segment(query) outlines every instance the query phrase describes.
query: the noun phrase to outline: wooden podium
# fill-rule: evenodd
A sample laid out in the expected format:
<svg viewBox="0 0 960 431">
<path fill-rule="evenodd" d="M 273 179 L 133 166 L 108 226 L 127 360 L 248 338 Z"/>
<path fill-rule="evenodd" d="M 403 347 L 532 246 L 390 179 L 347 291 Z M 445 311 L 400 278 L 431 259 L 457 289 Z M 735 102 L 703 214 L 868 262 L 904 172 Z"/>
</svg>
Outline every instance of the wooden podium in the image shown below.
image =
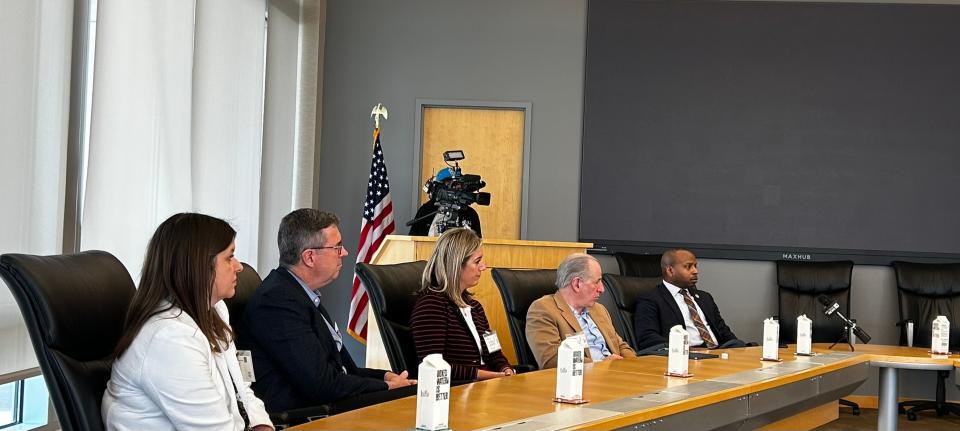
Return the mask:
<svg viewBox="0 0 960 431">
<path fill-rule="evenodd" d="M 504 353 L 511 364 L 516 364 L 516 356 L 501 297 L 493 280 L 489 268 L 535 269 L 556 269 L 560 262 L 569 254 L 586 251 L 593 244 L 559 242 L 483 239 L 484 262 L 489 270 L 483 272 L 478 286 L 471 289 L 474 296 L 484 307 L 491 329 L 496 331 Z M 389 264 L 409 262 L 429 259 L 434 249 L 437 237 L 429 237 L 388 235 L 371 261 L 374 264 Z M 367 320 L 366 367 L 385 369 L 391 369 L 372 307 L 369 306 Z"/>
</svg>

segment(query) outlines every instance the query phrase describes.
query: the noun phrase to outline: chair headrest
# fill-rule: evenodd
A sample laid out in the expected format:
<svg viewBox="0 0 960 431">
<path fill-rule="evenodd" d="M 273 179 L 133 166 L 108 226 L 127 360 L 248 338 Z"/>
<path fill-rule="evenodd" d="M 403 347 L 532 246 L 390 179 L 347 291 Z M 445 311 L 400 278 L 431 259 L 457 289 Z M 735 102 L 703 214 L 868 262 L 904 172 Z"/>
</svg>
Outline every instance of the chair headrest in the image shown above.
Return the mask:
<svg viewBox="0 0 960 431">
<path fill-rule="evenodd" d="M 258 273 L 253 267 L 246 263 L 242 263 L 243 269 L 238 275 L 237 284 L 234 296 L 225 300 L 229 313 L 232 326 L 239 326 L 233 322 L 243 322 L 243 313 L 250 299 L 260 285 L 262 280 Z"/>
<path fill-rule="evenodd" d="M 538 269 L 525 270 L 515 269 L 494 268 L 491 272 L 494 280 L 503 298 L 505 310 L 508 314 L 518 319 L 525 319 L 527 310 L 532 302 L 545 295 L 554 293 L 557 289 L 555 285 L 556 277 L 556 270 Z"/>
<path fill-rule="evenodd" d="M 80 362 L 101 359 L 112 353 L 121 334 L 125 315 L 135 291 L 135 285 L 123 264 L 109 253 L 101 251 L 88 251 L 71 255 L 39 256 L 20 254 L 7 254 L 0 257 L 0 271 L 21 307 L 28 326 L 34 325 L 38 335 L 47 347 L 61 352 Z"/>
<path fill-rule="evenodd" d="M 849 261 L 812 262 L 778 260 L 776 263 L 777 267 L 777 283 L 780 288 L 810 295 L 835 292 L 850 289 L 854 263 Z"/>
<path fill-rule="evenodd" d="M 661 262 L 662 254 L 639 254 L 623 252 L 615 252 L 614 256 L 618 263 L 621 275 L 639 277 L 661 277 Z"/>
<path fill-rule="evenodd" d="M 939 264 L 896 261 L 892 263 L 895 270 L 898 288 L 911 294 L 928 297 L 948 297 L 960 295 L 960 263 L 951 263 Z"/>
<path fill-rule="evenodd" d="M 635 306 L 637 297 L 644 293 L 657 287 L 660 283 L 662 279 L 659 277 L 641 277 L 627 276 L 612 274 L 603 274 L 603 281 L 607 290 L 609 290 L 618 308 L 633 313 Z"/>
<path fill-rule="evenodd" d="M 378 265 L 358 263 L 356 270 L 367 289 L 370 300 L 386 318 L 395 322 L 408 323 L 416 298 L 416 294 L 420 287 L 423 274 L 426 265 L 425 261 L 410 262 L 397 264 Z"/>
</svg>

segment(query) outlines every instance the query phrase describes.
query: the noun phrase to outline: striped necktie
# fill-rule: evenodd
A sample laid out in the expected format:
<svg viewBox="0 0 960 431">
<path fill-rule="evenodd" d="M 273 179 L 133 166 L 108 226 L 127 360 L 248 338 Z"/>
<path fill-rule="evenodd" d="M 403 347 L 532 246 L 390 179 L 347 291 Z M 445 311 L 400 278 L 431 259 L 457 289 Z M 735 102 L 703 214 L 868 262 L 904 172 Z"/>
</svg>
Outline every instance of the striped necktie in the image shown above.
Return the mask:
<svg viewBox="0 0 960 431">
<path fill-rule="evenodd" d="M 692 297 L 689 293 L 688 289 L 682 288 L 680 292 L 688 308 L 691 319 L 693 322 L 695 327 L 708 348 L 712 349 L 717 347 L 717 344 L 701 319 L 697 311 L 697 307 Z"/>
</svg>

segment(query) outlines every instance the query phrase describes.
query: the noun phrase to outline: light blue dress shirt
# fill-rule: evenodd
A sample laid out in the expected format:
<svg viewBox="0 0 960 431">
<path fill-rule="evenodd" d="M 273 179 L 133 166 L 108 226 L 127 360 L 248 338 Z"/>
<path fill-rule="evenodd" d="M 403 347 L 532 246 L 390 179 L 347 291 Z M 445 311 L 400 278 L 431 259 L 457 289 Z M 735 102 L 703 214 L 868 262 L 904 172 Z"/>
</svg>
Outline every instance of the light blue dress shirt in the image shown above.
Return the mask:
<svg viewBox="0 0 960 431">
<path fill-rule="evenodd" d="M 612 353 L 608 349 L 604 338 L 598 327 L 590 315 L 588 310 L 585 307 L 582 312 L 573 311 L 579 323 L 587 341 L 590 351 L 592 361 L 601 361 Z"/>
</svg>

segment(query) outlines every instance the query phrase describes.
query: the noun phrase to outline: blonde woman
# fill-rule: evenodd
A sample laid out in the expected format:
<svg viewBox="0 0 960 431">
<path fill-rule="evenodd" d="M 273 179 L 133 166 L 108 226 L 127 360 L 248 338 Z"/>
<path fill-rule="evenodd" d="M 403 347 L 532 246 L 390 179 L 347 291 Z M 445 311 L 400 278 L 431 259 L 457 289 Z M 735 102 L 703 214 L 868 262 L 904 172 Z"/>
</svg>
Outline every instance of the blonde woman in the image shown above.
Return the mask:
<svg viewBox="0 0 960 431">
<path fill-rule="evenodd" d="M 419 294 L 411 318 L 413 337 L 419 361 L 429 354 L 440 353 L 451 366 L 451 377 L 453 381 L 483 380 L 512 375 L 516 373 L 500 350 L 497 334 L 491 331 L 482 305 L 472 297 L 469 289 L 477 285 L 482 273 L 486 268 L 483 262 L 483 250 L 481 240 L 471 229 L 457 228 L 446 231 L 438 240 L 435 249 L 424 270 Z"/>
</svg>

